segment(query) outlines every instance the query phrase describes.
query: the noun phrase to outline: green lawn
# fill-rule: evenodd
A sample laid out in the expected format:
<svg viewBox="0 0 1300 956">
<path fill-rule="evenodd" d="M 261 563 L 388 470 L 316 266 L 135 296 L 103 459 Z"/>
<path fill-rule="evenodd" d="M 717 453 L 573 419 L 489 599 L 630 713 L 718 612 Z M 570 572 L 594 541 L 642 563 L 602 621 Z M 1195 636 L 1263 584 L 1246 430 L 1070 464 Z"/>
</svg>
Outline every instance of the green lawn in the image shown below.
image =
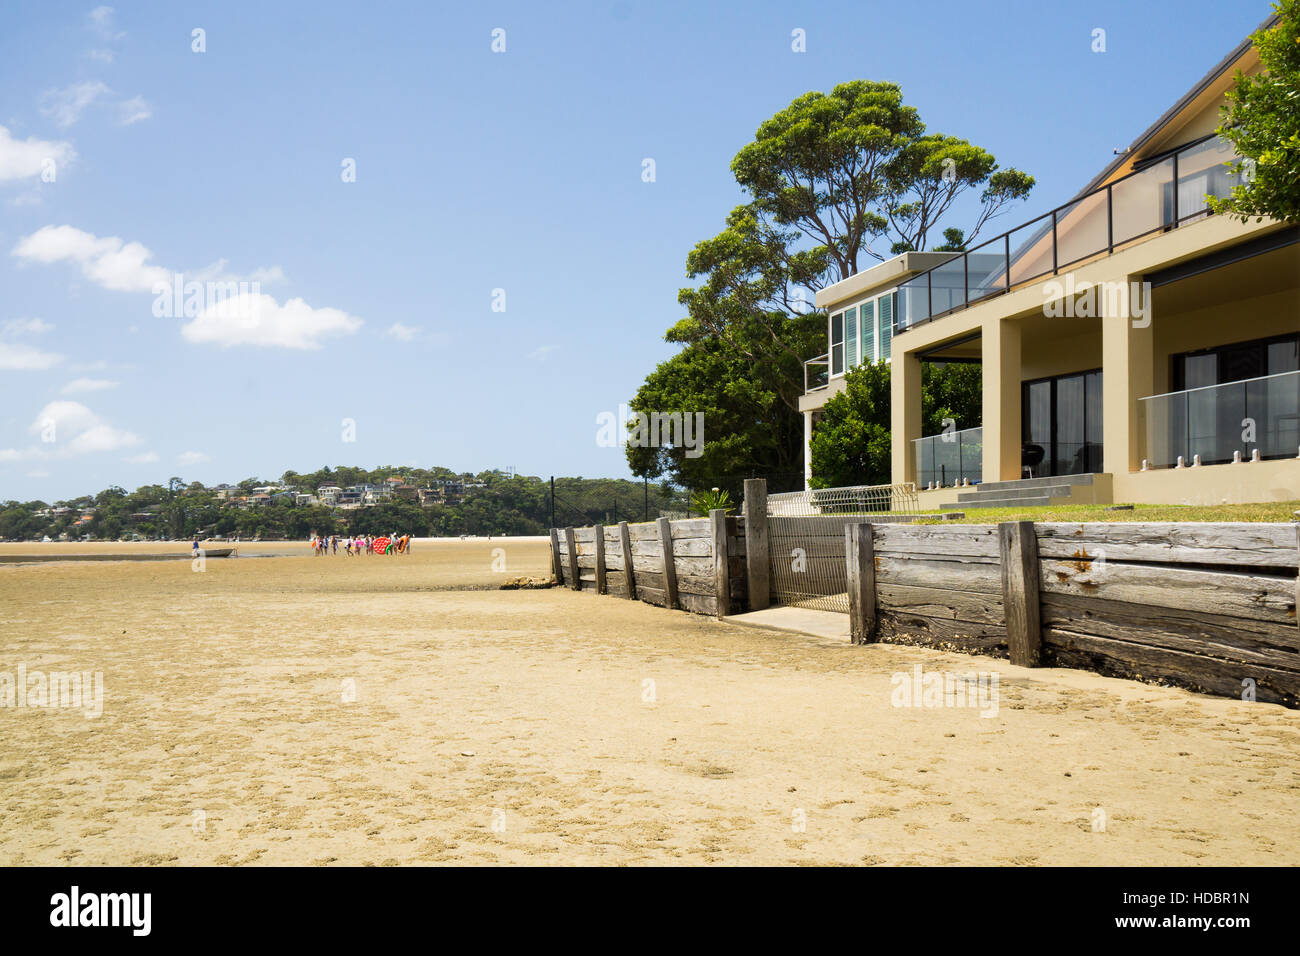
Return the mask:
<svg viewBox="0 0 1300 956">
<path fill-rule="evenodd" d="M 922 519 L 916 523 L 951 523 L 992 524 L 1001 522 L 1027 520 L 1041 522 L 1289 522 L 1297 520 L 1300 500 L 1258 504 L 1201 506 L 1135 504 L 1130 510 L 1111 510 L 1115 505 L 1040 506 L 1017 508 L 973 509 L 966 512 L 963 519 L 947 519 L 936 517 Z"/>
</svg>

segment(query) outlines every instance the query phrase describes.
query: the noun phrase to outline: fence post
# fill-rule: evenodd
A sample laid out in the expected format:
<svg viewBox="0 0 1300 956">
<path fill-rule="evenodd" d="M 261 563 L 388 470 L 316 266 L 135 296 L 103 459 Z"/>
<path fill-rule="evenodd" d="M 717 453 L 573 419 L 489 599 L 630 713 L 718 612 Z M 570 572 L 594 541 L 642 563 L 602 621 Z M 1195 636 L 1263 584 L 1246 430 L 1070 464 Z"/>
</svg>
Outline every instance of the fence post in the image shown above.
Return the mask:
<svg viewBox="0 0 1300 956">
<path fill-rule="evenodd" d="M 1299 572 L 1295 583 L 1296 619 L 1297 626 L 1300 627 L 1300 572 Z M 1296 523 L 1297 539 L 1297 546 L 1298 554 L 1300 554 L 1300 523 Z"/>
<path fill-rule="evenodd" d="M 577 551 L 574 527 L 566 527 L 565 532 L 566 547 L 568 551 L 570 582 L 570 587 L 576 591 L 581 591 L 581 582 L 577 559 Z"/>
<path fill-rule="evenodd" d="M 627 520 L 618 523 L 623 561 L 627 598 L 632 599 L 636 597 L 636 590 L 632 548 L 629 528 Z"/>
<path fill-rule="evenodd" d="M 747 479 L 744 483 L 744 509 L 746 540 L 746 568 L 749 610 L 761 610 L 770 606 L 770 568 L 767 505 L 767 484 L 765 479 Z"/>
<path fill-rule="evenodd" d="M 657 521 L 659 536 L 663 555 L 665 603 L 666 608 L 674 609 L 678 607 L 678 594 L 675 564 L 672 541 L 670 519 L 661 516 Z"/>
<path fill-rule="evenodd" d="M 605 556 L 604 525 L 596 524 L 595 529 L 595 569 L 596 589 L 598 594 L 605 594 L 607 590 Z"/>
<path fill-rule="evenodd" d="M 1041 641 L 1040 571 L 1037 540 L 1033 521 L 999 523 L 999 544 L 1002 584 L 1009 656 L 1012 664 L 1029 667 L 1039 666 L 1041 659 Z"/>
<path fill-rule="evenodd" d="M 552 568 L 555 584 L 559 585 L 563 583 L 563 568 L 560 554 L 559 545 L 558 529 L 552 527 L 550 530 L 550 542 L 552 558 Z"/>
<path fill-rule="evenodd" d="M 726 616 L 730 613 L 730 558 L 729 553 L 728 520 L 725 509 L 712 509 L 709 513 L 714 561 L 716 612 L 718 618 Z"/>
<path fill-rule="evenodd" d="M 877 632 L 876 578 L 874 556 L 873 529 L 871 523 L 846 523 L 845 528 L 845 537 L 851 644 L 875 643 Z"/>
</svg>

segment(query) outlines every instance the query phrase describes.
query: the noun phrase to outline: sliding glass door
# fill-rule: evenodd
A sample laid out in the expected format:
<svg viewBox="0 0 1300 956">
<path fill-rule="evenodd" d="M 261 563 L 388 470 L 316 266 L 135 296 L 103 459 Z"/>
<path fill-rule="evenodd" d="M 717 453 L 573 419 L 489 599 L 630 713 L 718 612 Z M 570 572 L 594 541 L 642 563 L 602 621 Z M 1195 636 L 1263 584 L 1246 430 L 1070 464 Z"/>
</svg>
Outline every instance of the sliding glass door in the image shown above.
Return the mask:
<svg viewBox="0 0 1300 956">
<path fill-rule="evenodd" d="M 1093 370 L 1024 383 L 1022 403 L 1022 468 L 1032 477 L 1096 473 L 1102 469 L 1102 415 L 1101 370 Z"/>
</svg>

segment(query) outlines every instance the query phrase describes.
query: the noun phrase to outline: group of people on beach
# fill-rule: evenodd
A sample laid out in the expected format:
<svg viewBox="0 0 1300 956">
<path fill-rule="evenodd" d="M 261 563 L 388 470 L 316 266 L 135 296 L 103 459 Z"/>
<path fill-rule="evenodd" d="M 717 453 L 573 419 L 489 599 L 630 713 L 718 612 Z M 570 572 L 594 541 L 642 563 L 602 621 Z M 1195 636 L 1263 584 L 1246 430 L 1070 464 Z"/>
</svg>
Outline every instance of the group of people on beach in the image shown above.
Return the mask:
<svg viewBox="0 0 1300 956">
<path fill-rule="evenodd" d="M 395 532 L 389 536 L 363 535 L 341 537 L 337 535 L 324 536 L 313 534 L 310 542 L 315 556 L 337 554 L 341 543 L 346 555 L 359 555 L 363 553 L 401 554 L 410 553 L 412 539 L 410 534 L 399 535 Z"/>
</svg>

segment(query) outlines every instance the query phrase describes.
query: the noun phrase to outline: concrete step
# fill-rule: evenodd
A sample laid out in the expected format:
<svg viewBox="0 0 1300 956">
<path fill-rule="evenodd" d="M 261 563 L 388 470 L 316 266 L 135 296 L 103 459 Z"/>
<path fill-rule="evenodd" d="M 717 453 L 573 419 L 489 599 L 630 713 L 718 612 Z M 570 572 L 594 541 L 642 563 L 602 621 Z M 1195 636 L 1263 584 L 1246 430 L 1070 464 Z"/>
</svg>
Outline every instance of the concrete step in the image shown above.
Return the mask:
<svg viewBox="0 0 1300 956">
<path fill-rule="evenodd" d="M 983 483 L 978 487 L 982 490 L 997 491 L 1020 488 L 1028 488 L 1058 485 L 1092 485 L 1094 478 L 1094 474 L 1051 476 Z"/>
<path fill-rule="evenodd" d="M 1038 496 L 1028 497 L 1000 498 L 989 496 L 976 501 L 965 501 L 940 505 L 940 509 L 944 511 L 960 509 L 965 510 L 970 510 L 994 508 L 1013 508 L 1043 506 L 1049 505 L 1055 496 L 1043 494 Z"/>
<path fill-rule="evenodd" d="M 991 498 L 1003 499 L 1008 498 L 1039 497 L 1044 495 L 1065 497 L 1070 495 L 1073 485 L 1068 483 L 1038 485 L 1026 488 L 1014 488 L 994 489 L 986 492 L 978 488 L 974 493 L 966 492 L 958 494 L 958 501 L 972 501 L 977 502 Z"/>
</svg>

